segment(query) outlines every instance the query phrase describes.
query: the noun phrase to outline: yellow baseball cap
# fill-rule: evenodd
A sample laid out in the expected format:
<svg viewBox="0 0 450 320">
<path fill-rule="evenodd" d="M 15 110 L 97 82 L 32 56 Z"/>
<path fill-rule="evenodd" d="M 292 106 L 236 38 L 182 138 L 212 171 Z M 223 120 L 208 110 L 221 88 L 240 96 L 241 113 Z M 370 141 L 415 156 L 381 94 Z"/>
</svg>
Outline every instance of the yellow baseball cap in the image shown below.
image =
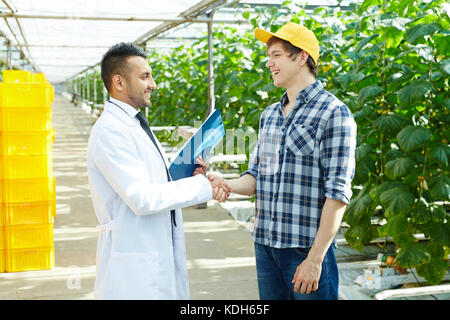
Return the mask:
<svg viewBox="0 0 450 320">
<path fill-rule="evenodd" d="M 293 45 L 307 52 L 312 58 L 317 66 L 319 55 L 319 46 L 318 41 L 314 33 L 305 27 L 295 23 L 288 22 L 277 31 L 276 33 L 272 33 L 259 28 L 255 29 L 254 33 L 257 39 L 265 43 L 273 36 L 287 41 Z"/>
</svg>

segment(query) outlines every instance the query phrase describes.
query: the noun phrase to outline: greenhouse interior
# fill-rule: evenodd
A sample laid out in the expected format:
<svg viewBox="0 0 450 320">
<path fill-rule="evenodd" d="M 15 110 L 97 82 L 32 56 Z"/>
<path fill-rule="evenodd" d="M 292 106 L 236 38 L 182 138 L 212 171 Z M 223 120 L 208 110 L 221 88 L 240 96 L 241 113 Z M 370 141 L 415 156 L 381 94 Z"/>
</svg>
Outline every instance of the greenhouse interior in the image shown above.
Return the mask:
<svg viewBox="0 0 450 320">
<path fill-rule="evenodd" d="M 130 43 L 144 51 L 155 83 L 148 106 L 139 108 L 171 163 L 214 113 L 219 110 L 223 134 L 205 156 L 206 171 L 227 180 L 239 179 L 253 165 L 252 155 L 259 145 L 261 120 L 269 106 L 279 103 L 287 89 L 274 85 L 268 46 L 254 35 L 257 27 L 275 34 L 289 21 L 312 30 L 320 46 L 316 79 L 324 89 L 347 106 L 357 127 L 354 172 L 351 182 L 352 195 L 334 238 L 339 285 L 338 300 L 450 300 L 450 180 L 449 169 L 450 145 L 450 3 L 442 0 L 285 0 L 235 0 L 105 1 L 0 0 L 0 7 L 0 126 L 0 214 L 0 300 L 94 300 L 94 283 L 99 276 L 97 263 L 99 227 L 89 182 L 87 152 L 92 128 L 107 110 L 111 97 L 102 80 L 101 60 L 110 48 L 121 42 Z M 231 190 L 225 202 L 211 198 L 184 207 L 182 211 L 190 295 L 192 300 L 259 300 L 258 282 L 253 234 L 261 210 L 258 195 L 239 194 Z"/>
</svg>

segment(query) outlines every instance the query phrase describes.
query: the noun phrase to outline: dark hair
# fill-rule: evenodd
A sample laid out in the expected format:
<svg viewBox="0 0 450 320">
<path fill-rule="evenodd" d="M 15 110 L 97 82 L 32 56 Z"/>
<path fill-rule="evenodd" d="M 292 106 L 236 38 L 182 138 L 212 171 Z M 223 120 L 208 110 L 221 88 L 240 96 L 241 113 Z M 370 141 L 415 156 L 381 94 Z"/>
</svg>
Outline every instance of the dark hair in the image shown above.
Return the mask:
<svg viewBox="0 0 450 320">
<path fill-rule="evenodd" d="M 125 77 L 126 71 L 126 58 L 133 56 L 138 56 L 142 57 L 146 59 L 147 55 L 143 49 L 129 42 L 127 43 L 121 42 L 111 47 L 104 55 L 101 62 L 101 76 L 104 84 L 109 93 L 111 85 L 112 78 L 114 74 L 119 74 Z"/>
<path fill-rule="evenodd" d="M 276 37 L 272 37 L 268 40 L 267 44 L 267 48 L 270 48 L 273 44 L 278 42 L 282 44 L 284 49 L 289 53 L 288 56 L 290 57 L 294 56 L 292 60 L 295 60 L 298 54 L 302 52 L 303 50 L 293 45 L 289 42 L 285 40 Z M 308 67 L 310 71 L 314 76 L 316 78 L 318 74 L 318 70 L 317 66 L 314 61 L 310 55 L 308 55 L 307 64 Z"/>
</svg>

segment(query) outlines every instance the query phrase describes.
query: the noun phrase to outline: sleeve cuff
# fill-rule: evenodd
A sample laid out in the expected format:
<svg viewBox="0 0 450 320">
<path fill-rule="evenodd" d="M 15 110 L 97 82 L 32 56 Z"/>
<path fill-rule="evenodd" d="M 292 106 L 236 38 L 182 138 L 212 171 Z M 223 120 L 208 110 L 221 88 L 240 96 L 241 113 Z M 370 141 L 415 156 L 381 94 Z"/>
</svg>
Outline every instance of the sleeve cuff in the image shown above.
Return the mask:
<svg viewBox="0 0 450 320">
<path fill-rule="evenodd" d="M 247 170 L 243 172 L 240 176 L 241 177 L 247 174 L 253 175 L 252 176 L 256 179 L 257 179 L 257 175 L 256 171 L 252 170 Z"/>
<path fill-rule="evenodd" d="M 348 205 L 350 202 L 350 201 L 352 193 L 351 191 L 350 194 L 344 194 L 340 192 L 326 192 L 325 195 L 325 197 L 330 199 L 339 201 L 344 203 Z"/>
</svg>

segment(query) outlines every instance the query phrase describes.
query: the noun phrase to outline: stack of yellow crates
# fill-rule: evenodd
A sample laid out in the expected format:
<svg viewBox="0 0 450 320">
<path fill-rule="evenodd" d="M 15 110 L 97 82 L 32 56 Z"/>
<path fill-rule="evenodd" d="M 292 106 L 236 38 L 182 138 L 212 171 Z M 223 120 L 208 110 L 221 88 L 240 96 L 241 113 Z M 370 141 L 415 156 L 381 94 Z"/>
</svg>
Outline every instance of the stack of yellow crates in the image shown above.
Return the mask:
<svg viewBox="0 0 450 320">
<path fill-rule="evenodd" d="M 54 98 L 53 88 L 45 79 L 44 74 L 34 74 L 28 71 L 10 70 L 3 70 L 3 82 L 0 82 L 0 240 L 0 272 L 11 272 L 48 269 L 54 267 L 54 255 L 53 226 L 55 214 L 55 180 L 53 176 L 52 157 L 52 144 L 54 140 L 54 132 L 51 125 L 51 104 Z"/>
</svg>

